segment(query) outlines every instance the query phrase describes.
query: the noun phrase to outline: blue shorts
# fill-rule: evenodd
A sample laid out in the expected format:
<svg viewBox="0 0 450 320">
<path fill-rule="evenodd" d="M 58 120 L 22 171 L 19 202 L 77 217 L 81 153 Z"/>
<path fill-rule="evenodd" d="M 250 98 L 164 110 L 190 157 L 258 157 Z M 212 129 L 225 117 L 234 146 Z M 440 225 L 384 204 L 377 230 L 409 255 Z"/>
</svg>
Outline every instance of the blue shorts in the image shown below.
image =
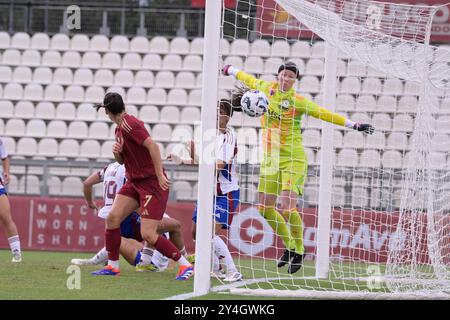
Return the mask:
<svg viewBox="0 0 450 320">
<path fill-rule="evenodd" d="M 141 219 L 138 213 L 134 212 L 125 218 L 125 219 L 120 225 L 122 237 L 134 239 L 140 242 L 143 240 L 140 231 Z"/>
<path fill-rule="evenodd" d="M 0 188 L 0 196 L 3 195 L 7 195 L 7 192 L 5 188 Z"/>
<path fill-rule="evenodd" d="M 236 211 L 239 203 L 240 195 L 240 190 L 235 190 L 223 195 L 216 196 L 215 201 L 215 209 L 214 213 L 216 222 L 221 224 L 223 229 L 229 229 L 232 221 L 233 215 Z M 197 220 L 197 208 L 196 206 L 192 219 L 196 224 Z"/>
</svg>

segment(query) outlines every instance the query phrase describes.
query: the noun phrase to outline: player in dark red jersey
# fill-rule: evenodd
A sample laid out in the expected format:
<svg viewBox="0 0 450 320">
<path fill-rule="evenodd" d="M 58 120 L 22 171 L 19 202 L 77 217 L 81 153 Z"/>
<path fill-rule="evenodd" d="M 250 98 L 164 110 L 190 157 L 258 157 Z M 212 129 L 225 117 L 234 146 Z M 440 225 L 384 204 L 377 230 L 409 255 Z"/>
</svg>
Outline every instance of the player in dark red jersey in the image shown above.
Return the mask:
<svg viewBox="0 0 450 320">
<path fill-rule="evenodd" d="M 95 275 L 116 275 L 120 274 L 119 263 L 119 251 L 121 240 L 120 224 L 130 213 L 140 208 L 141 222 L 141 234 L 147 244 L 154 247 L 165 256 L 176 261 L 180 264 L 176 280 L 188 280 L 193 274 L 193 267 L 170 241 L 157 233 L 158 223 L 162 218 L 165 211 L 169 193 L 170 182 L 166 176 L 163 167 L 159 148 L 151 138 L 142 121 L 133 116 L 126 113 L 122 98 L 119 94 L 111 92 L 106 94 L 102 104 L 95 105 L 96 109 L 104 108 L 107 115 L 117 126 L 115 131 L 116 141 L 112 149 L 116 161 L 125 165 L 127 180 L 118 193 L 114 200 L 111 211 L 106 221 L 105 243 L 108 254 L 108 264 L 104 269 L 91 273 Z"/>
</svg>

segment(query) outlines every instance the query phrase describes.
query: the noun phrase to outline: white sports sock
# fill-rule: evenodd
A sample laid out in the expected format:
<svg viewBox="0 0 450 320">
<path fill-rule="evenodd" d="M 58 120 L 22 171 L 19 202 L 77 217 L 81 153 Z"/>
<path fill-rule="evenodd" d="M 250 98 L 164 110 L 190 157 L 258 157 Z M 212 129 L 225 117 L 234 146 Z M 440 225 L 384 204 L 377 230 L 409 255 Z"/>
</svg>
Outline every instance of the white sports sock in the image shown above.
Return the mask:
<svg viewBox="0 0 450 320">
<path fill-rule="evenodd" d="M 145 245 L 141 252 L 141 257 L 140 261 L 144 264 L 149 264 L 151 263 L 154 252 L 155 251 L 151 248 Z"/>
<path fill-rule="evenodd" d="M 180 265 L 187 266 L 191 266 L 191 265 L 185 257 L 181 255 L 180 259 L 177 261 Z"/>
<path fill-rule="evenodd" d="M 95 256 L 91 258 L 92 261 L 99 262 L 106 261 L 108 258 L 108 252 L 107 252 L 105 247 L 103 247 Z"/>
<path fill-rule="evenodd" d="M 108 260 L 108 265 L 112 266 L 114 269 L 118 269 L 119 267 L 119 260 Z"/>
<path fill-rule="evenodd" d="M 187 256 L 187 252 L 185 247 L 183 247 L 180 251 L 181 255 L 186 256 Z"/>
<path fill-rule="evenodd" d="M 21 253 L 21 249 L 19 235 L 16 235 L 9 238 L 8 239 L 9 245 L 11 249 L 11 252 L 14 253 L 18 252 L 19 254 Z"/>
<path fill-rule="evenodd" d="M 212 267 L 213 271 L 219 271 L 220 269 L 220 263 L 219 256 L 217 254 L 216 250 L 214 250 L 213 255 L 213 265 Z"/>
<path fill-rule="evenodd" d="M 223 257 L 227 268 L 227 272 L 236 272 L 237 270 L 231 255 L 226 245 L 222 239 L 218 236 L 216 235 L 213 240 L 215 252 L 217 253 L 218 257 Z"/>
</svg>

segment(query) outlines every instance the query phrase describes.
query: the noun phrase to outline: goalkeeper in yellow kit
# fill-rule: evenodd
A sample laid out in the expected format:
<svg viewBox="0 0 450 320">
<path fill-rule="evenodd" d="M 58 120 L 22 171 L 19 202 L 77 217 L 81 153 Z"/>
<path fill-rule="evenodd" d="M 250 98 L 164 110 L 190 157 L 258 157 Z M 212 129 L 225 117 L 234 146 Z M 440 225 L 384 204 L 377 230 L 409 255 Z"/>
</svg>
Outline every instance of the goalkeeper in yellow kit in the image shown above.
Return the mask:
<svg viewBox="0 0 450 320">
<path fill-rule="evenodd" d="M 263 131 L 263 145 L 264 155 L 261 163 L 258 189 L 259 193 L 259 211 L 283 241 L 286 249 L 278 262 L 278 268 L 289 263 L 288 273 L 295 273 L 302 267 L 304 253 L 302 217 L 297 210 L 298 199 L 303 193 L 303 188 L 307 174 L 307 158 L 302 144 L 301 119 L 304 114 L 329 122 L 367 133 L 372 134 L 375 128 L 368 124 L 355 123 L 338 114 L 329 111 L 296 93 L 293 86 L 299 75 L 298 67 L 293 62 L 287 62 L 279 67 L 277 81 L 270 82 L 258 79 L 230 65 L 224 66 L 222 71 L 224 75 L 231 75 L 251 89 L 263 91 L 269 99 L 270 104 L 267 113 L 260 119 Z M 280 205 L 277 210 L 276 206 L 278 197 Z M 288 229 L 285 219 L 290 223 Z"/>
</svg>

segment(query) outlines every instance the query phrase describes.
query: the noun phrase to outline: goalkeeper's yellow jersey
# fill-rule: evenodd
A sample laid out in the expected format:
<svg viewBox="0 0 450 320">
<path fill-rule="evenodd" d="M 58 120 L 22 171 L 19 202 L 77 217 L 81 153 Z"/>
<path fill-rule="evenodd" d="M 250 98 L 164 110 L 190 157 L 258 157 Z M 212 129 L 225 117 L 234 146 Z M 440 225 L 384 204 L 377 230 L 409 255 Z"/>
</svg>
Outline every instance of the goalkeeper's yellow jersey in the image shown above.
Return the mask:
<svg viewBox="0 0 450 320">
<path fill-rule="evenodd" d="M 237 79 L 245 84 L 251 89 L 263 91 L 269 99 L 269 105 L 268 112 L 261 117 L 261 125 L 263 129 L 263 137 L 264 153 L 265 157 L 272 157 L 278 154 L 281 162 L 298 160 L 302 161 L 306 160 L 302 143 L 301 124 L 302 115 L 306 114 L 325 121 L 333 123 L 338 125 L 345 126 L 346 118 L 321 107 L 311 101 L 296 93 L 293 88 L 285 92 L 278 90 L 278 82 L 270 82 L 258 79 L 242 71 L 238 71 L 236 75 Z"/>
</svg>

